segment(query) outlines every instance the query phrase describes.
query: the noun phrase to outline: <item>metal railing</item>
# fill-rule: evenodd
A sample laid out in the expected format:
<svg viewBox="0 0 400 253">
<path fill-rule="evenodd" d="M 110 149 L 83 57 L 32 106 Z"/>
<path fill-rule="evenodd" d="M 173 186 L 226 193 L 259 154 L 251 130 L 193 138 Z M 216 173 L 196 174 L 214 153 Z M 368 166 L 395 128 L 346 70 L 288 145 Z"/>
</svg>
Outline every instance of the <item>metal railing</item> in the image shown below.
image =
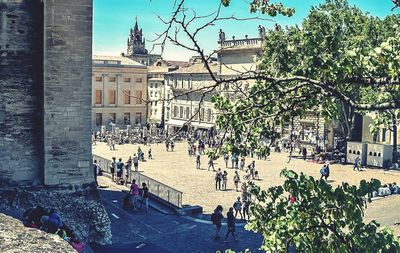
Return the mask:
<svg viewBox="0 0 400 253">
<path fill-rule="evenodd" d="M 136 180 L 136 182 L 140 187 L 144 182 L 149 189 L 149 193 L 150 193 L 167 202 L 179 208 L 182 207 L 182 198 L 183 192 L 180 191 L 160 182 L 133 170 L 131 170 L 131 178 Z M 102 170 L 108 173 L 111 173 L 110 168 L 111 160 L 105 158 L 97 155 L 93 155 L 93 160 L 97 161 Z"/>
</svg>

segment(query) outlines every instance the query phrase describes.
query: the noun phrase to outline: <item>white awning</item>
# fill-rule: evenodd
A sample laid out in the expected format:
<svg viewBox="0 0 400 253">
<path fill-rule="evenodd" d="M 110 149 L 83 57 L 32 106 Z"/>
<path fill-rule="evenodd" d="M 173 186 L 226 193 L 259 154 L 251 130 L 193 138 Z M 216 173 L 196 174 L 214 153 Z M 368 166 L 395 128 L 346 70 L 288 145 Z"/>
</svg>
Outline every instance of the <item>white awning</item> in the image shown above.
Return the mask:
<svg viewBox="0 0 400 253">
<path fill-rule="evenodd" d="M 183 120 L 171 119 L 166 122 L 167 125 L 172 126 L 182 127 L 183 125 L 187 125 L 193 127 L 207 129 L 215 128 L 215 124 L 211 123 L 200 122 L 196 121 L 188 122 L 187 120 Z"/>
</svg>

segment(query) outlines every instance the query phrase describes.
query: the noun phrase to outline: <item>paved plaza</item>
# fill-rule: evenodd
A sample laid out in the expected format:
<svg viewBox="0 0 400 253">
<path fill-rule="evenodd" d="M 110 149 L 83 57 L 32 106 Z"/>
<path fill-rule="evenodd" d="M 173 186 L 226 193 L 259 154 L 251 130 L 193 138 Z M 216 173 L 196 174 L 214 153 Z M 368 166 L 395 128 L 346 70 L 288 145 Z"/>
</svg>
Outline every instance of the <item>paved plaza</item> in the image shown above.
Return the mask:
<svg viewBox="0 0 400 253">
<path fill-rule="evenodd" d="M 186 142 L 177 143 L 174 152 L 166 152 L 164 144 L 155 144 L 151 145 L 153 155 L 154 159 L 139 163 L 139 171 L 148 176 L 179 190 L 183 192 L 183 204 L 196 205 L 202 206 L 205 213 L 211 213 L 219 203 L 226 209 L 232 205 L 240 193 L 235 191 L 233 181 L 234 170 L 229 168 L 225 169 L 225 164 L 221 157 L 216 161 L 215 168 L 220 168 L 228 172 L 228 191 L 215 191 L 214 171 L 207 171 L 208 165 L 207 166 L 208 159 L 204 154 L 201 158 L 201 170 L 196 170 L 194 157 L 187 154 L 187 146 Z M 320 177 L 320 172 L 321 165 L 300 159 L 293 158 L 289 162 L 288 153 L 272 153 L 266 161 L 254 159 L 250 158 L 246 158 L 246 165 L 254 160 L 256 161 L 256 168 L 259 172 L 260 176 L 260 180 L 254 182 L 264 188 L 276 185 L 282 184 L 283 180 L 279 175 L 281 170 L 286 167 L 297 172 L 302 172 L 315 177 Z M 377 178 L 383 183 L 400 182 L 400 173 L 375 169 L 366 169 L 361 172 L 353 171 L 351 165 L 332 164 L 329 183 L 338 184 L 344 181 L 357 185 L 361 179 L 366 179 Z M 384 225 L 388 225 L 396 230 L 396 234 L 400 235 L 400 226 L 394 224 L 400 222 L 400 216 L 396 215 L 397 211 L 400 207 L 400 195 L 378 200 L 371 203 L 369 208 L 366 213 L 366 219 L 376 219 Z M 111 157 L 122 158 L 124 162 L 137 151 L 138 145 L 127 144 L 121 145 L 117 145 L 115 151 L 110 151 L 108 146 L 104 143 L 98 143 L 93 148 L 93 153 L 106 158 L 111 159 Z M 150 146 L 139 145 L 146 155 Z M 241 179 L 244 174 L 244 172 L 240 171 Z"/>
</svg>

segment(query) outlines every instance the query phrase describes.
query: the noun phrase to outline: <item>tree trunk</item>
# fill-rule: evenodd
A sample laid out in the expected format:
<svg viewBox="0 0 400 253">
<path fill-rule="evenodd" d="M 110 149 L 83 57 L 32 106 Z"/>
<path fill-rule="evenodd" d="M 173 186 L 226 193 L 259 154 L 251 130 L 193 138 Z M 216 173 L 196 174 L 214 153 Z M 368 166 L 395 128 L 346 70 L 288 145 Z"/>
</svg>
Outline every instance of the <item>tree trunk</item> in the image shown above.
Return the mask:
<svg viewBox="0 0 400 253">
<path fill-rule="evenodd" d="M 397 121 L 395 113 L 392 113 L 392 121 L 393 137 L 392 160 L 392 164 L 397 163 L 398 159 L 397 146 Z"/>
</svg>

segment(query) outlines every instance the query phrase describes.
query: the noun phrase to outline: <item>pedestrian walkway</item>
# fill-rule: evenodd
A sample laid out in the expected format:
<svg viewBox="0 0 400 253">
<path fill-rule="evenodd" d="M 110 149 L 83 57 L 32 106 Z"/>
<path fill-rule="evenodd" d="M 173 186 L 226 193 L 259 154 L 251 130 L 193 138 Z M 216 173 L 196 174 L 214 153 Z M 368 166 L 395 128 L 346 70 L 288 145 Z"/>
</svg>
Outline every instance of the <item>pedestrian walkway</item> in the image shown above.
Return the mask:
<svg viewBox="0 0 400 253">
<path fill-rule="evenodd" d="M 172 214 L 169 215 L 161 213 L 151 208 L 149 212 L 141 211 L 125 210 L 122 206 L 122 201 L 124 194 L 118 186 L 107 179 L 100 177 L 99 180 L 100 185 L 109 187 L 100 189 L 99 190 L 104 205 L 112 222 L 113 244 L 117 245 L 124 244 L 134 244 L 149 243 L 159 248 L 172 252 L 215 252 L 218 250 L 224 251 L 227 249 L 231 249 L 237 252 L 243 251 L 248 248 L 253 252 L 260 252 L 259 249 L 262 243 L 262 239 L 261 235 L 246 231 L 243 227 L 239 226 L 237 228 L 238 241 L 232 241 L 225 243 L 221 240 L 216 240 L 213 238 L 215 230 L 213 225 L 206 224 Z M 223 225 L 221 234 L 226 233 L 227 227 Z M 227 209 L 222 213 L 226 216 Z"/>
</svg>

